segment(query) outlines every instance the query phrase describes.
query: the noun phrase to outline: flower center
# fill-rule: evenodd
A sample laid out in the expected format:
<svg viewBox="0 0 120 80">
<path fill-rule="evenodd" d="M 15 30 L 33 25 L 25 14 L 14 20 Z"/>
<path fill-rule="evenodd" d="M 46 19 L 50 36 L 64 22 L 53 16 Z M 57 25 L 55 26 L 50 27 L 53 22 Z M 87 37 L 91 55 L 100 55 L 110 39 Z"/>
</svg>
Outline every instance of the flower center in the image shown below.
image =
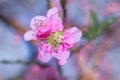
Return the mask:
<svg viewBox="0 0 120 80">
<path fill-rule="evenodd" d="M 59 31 L 61 32 L 55 32 L 50 35 L 47 39 L 46 42 L 50 43 L 54 50 L 56 50 L 58 46 L 59 46 L 62 41 L 62 39 L 63 31 Z"/>
</svg>

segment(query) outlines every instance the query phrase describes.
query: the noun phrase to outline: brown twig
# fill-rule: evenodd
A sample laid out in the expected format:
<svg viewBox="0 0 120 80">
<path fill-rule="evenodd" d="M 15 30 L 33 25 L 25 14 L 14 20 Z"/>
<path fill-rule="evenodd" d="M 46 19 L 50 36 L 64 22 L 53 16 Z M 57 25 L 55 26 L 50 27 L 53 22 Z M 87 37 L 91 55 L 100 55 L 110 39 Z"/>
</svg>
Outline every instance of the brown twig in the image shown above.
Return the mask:
<svg viewBox="0 0 120 80">
<path fill-rule="evenodd" d="M 66 23 L 66 0 L 61 0 L 61 4 L 63 11 L 63 22 Z"/>
</svg>

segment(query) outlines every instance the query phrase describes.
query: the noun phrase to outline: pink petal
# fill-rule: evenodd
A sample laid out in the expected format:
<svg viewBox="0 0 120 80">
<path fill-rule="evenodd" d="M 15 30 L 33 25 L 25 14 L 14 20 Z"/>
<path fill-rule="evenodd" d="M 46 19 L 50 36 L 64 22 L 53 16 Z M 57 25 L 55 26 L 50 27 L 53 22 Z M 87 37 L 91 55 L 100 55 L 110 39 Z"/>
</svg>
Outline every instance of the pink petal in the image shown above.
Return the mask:
<svg viewBox="0 0 120 80">
<path fill-rule="evenodd" d="M 37 33 L 31 30 L 27 31 L 24 35 L 24 39 L 27 41 L 32 40 L 36 40 L 37 39 L 36 34 Z"/>
<path fill-rule="evenodd" d="M 38 55 L 38 59 L 43 62 L 47 62 L 52 58 L 51 54 L 51 50 L 53 49 L 50 49 L 50 45 L 46 44 L 48 43 L 41 42 L 41 44 L 39 48 Z"/>
<path fill-rule="evenodd" d="M 58 16 L 58 8 L 55 7 L 50 9 L 49 10 L 47 14 L 47 16 L 48 18 L 52 16 L 50 15 Z"/>
<path fill-rule="evenodd" d="M 52 28 L 52 32 L 64 30 L 63 29 L 62 21 L 58 14 L 58 9 L 55 7 L 53 8 L 48 11 L 47 18 L 49 22 L 47 26 L 48 26 Z"/>
<path fill-rule="evenodd" d="M 38 39 L 44 40 L 45 39 L 50 35 L 51 31 L 49 30 L 45 32 L 38 32 L 37 35 Z"/>
<path fill-rule="evenodd" d="M 63 42 L 68 43 L 66 44 L 71 44 L 71 45 L 75 43 L 80 41 L 82 34 L 82 33 L 78 28 L 74 27 L 73 28 L 67 29 L 64 33 L 63 38 Z"/>
<path fill-rule="evenodd" d="M 57 16 L 55 17 L 56 16 L 52 16 L 50 22 L 51 20 L 50 24 L 51 23 L 52 32 L 60 31 L 63 30 L 63 26 L 61 18 Z"/>
<path fill-rule="evenodd" d="M 57 53 L 54 53 L 54 57 L 58 59 L 59 61 L 57 62 L 61 65 L 63 65 L 67 63 L 67 59 L 68 59 L 70 55 L 70 51 L 68 50 L 64 50 L 62 46 L 58 46 L 60 47 L 58 48 Z"/>
<path fill-rule="evenodd" d="M 36 17 L 32 18 L 30 25 L 30 26 L 33 30 L 37 31 L 41 28 L 43 27 L 39 25 L 45 24 L 44 25 L 45 25 L 46 17 L 42 16 L 34 16 Z M 41 23 L 42 22 L 44 23 Z M 44 26 L 44 27 L 45 27 L 46 26 Z"/>
<path fill-rule="evenodd" d="M 38 58 L 39 60 L 43 62 L 48 62 L 51 58 L 51 57 L 50 53 L 43 53 L 45 52 L 41 50 L 41 52 L 39 49 Z"/>
</svg>

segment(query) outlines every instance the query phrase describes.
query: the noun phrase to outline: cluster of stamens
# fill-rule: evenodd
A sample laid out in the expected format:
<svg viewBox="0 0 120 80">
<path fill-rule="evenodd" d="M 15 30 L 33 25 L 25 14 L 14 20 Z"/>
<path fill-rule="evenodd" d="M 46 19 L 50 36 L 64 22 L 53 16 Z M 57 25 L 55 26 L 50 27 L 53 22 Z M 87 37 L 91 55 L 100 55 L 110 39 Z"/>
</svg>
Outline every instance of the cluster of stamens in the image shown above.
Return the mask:
<svg viewBox="0 0 120 80">
<path fill-rule="evenodd" d="M 59 46 L 62 41 L 62 39 L 63 31 L 59 31 L 61 32 L 55 32 L 50 35 L 47 39 L 46 42 L 50 43 L 50 44 L 54 50 L 56 50 L 58 46 Z"/>
</svg>

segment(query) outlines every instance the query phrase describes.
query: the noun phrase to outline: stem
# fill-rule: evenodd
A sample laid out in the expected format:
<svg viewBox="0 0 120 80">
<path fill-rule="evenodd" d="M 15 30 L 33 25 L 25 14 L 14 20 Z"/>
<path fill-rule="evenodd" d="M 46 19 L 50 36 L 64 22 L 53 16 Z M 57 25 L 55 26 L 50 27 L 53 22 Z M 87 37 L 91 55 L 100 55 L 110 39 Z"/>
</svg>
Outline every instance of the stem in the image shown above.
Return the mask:
<svg viewBox="0 0 120 80">
<path fill-rule="evenodd" d="M 66 21 L 66 0 L 61 0 L 61 4 L 63 11 L 63 20 L 65 24 Z"/>
<path fill-rule="evenodd" d="M 61 67 L 58 63 L 57 66 L 58 64 L 58 70 L 60 74 L 60 76 L 62 76 L 62 72 Z"/>
<path fill-rule="evenodd" d="M 23 64 L 28 65 L 32 63 L 34 62 L 32 61 L 21 61 L 23 60 L 12 61 L 2 60 L 1 62 L 0 60 L 0 64 Z"/>
</svg>

